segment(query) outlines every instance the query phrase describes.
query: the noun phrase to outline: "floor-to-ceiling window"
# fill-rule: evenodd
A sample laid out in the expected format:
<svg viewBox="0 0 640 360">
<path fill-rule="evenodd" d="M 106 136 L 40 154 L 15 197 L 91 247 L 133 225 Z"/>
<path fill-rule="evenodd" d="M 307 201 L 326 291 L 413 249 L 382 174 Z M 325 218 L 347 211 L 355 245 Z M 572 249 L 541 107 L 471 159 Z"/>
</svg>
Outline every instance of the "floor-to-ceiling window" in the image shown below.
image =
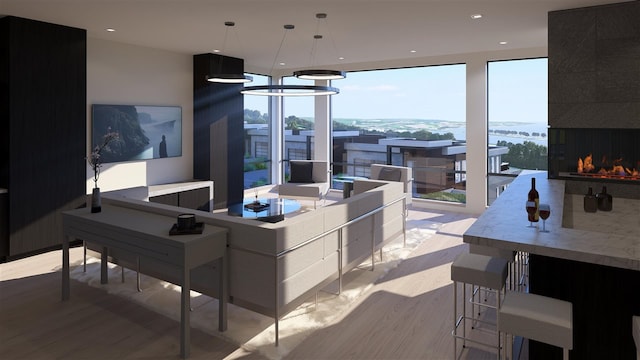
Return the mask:
<svg viewBox="0 0 640 360">
<path fill-rule="evenodd" d="M 270 154 L 271 149 L 270 124 L 271 113 L 270 108 L 270 98 L 265 96 L 244 96 L 244 129 L 245 135 L 244 139 L 245 143 L 244 148 L 244 189 L 252 188 L 273 183 L 270 168 L 273 164 Z M 269 85 L 269 76 L 250 74 L 253 78 L 252 86 L 265 85 Z"/>
<path fill-rule="evenodd" d="M 340 89 L 340 94 L 332 97 L 333 143 L 333 160 L 334 176 L 346 175 L 369 176 L 369 168 L 372 163 L 383 163 L 413 167 L 413 197 L 462 203 L 466 203 L 466 66 L 462 64 L 405 68 L 349 72 L 346 79 L 336 81 L 332 84 Z M 341 182 L 334 182 L 335 187 L 341 186 Z"/>
<path fill-rule="evenodd" d="M 284 167 L 283 172 L 286 181 L 289 175 L 288 160 L 297 160 L 314 159 L 314 147 L 313 143 L 314 139 L 315 115 L 314 96 L 286 96 L 282 98 L 282 111 L 284 122 L 284 142 L 283 151 Z M 283 85 L 313 85 L 313 81 L 300 79 L 291 76 L 283 77 Z"/>
<path fill-rule="evenodd" d="M 542 58 L 494 61 L 488 63 L 488 123 L 487 204 L 491 204 L 522 169 L 546 170 L 548 165 L 547 160 L 548 95 L 547 86 L 547 58 Z"/>
</svg>

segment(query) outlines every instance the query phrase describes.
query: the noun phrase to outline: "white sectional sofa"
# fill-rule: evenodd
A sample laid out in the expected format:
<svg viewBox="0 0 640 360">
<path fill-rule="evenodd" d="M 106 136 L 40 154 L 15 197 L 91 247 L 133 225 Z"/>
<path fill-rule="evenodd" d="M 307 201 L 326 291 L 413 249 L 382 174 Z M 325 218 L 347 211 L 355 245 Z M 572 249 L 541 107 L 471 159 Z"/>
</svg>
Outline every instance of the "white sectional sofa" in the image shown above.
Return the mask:
<svg viewBox="0 0 640 360">
<path fill-rule="evenodd" d="M 229 302 L 236 305 L 273 317 L 276 322 L 276 346 L 278 342 L 277 320 L 298 306 L 328 284 L 341 279 L 341 275 L 369 258 L 373 259 L 373 253 L 387 242 L 404 235 L 406 228 L 404 212 L 406 199 L 402 183 L 373 180 L 356 180 L 354 184 L 354 195 L 339 202 L 310 211 L 286 217 L 282 222 L 270 223 L 228 215 L 223 209 L 212 213 L 127 198 L 121 191 L 116 194 L 104 193 L 103 203 L 142 209 L 172 216 L 187 212 L 196 214 L 196 220 L 228 229 Z M 211 263 L 192 271 L 192 289 L 210 296 L 218 297 L 217 272 L 216 263 Z M 125 266 L 135 264 L 135 259 L 117 259 L 118 254 L 110 254 L 115 262 L 119 261 Z M 155 276 L 154 269 L 141 262 L 140 272 Z"/>
</svg>

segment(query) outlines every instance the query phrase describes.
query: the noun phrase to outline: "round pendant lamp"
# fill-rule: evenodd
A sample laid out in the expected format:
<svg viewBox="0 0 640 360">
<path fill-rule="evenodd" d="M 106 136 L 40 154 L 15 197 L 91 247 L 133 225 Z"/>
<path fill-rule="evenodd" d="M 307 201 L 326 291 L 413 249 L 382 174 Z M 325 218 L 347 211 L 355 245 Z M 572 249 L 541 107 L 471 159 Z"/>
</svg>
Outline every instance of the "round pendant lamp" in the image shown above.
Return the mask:
<svg viewBox="0 0 640 360">
<path fill-rule="evenodd" d="M 218 72 L 214 74 L 207 75 L 206 80 L 210 82 L 219 83 L 236 84 L 253 82 L 253 78 L 250 76 L 242 74 L 228 74 L 222 73 L 222 65 L 224 57 L 221 57 L 219 63 Z M 228 29 L 235 26 L 235 22 L 231 21 L 225 21 L 225 31 L 222 52 L 224 53 L 226 46 L 227 39 L 228 35 Z"/>
</svg>

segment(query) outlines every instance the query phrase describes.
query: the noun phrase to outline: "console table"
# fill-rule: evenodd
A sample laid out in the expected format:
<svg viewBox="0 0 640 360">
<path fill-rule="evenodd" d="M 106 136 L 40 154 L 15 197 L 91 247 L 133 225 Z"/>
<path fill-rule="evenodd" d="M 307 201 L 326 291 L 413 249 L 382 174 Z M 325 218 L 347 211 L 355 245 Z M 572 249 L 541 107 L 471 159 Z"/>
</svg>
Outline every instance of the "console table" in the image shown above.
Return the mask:
<svg viewBox="0 0 640 360">
<path fill-rule="evenodd" d="M 63 212 L 63 240 L 62 301 L 68 300 L 70 296 L 69 242 L 78 239 L 101 246 L 101 283 L 107 283 L 107 257 L 108 249 L 115 249 L 136 257 L 142 262 L 152 264 L 155 269 L 164 273 L 167 278 L 180 279 L 176 284 L 181 286 L 181 318 L 180 355 L 184 358 L 188 357 L 190 352 L 190 278 L 191 270 L 199 266 L 218 260 L 221 268 L 219 283 L 219 331 L 225 331 L 227 326 L 227 263 L 226 252 L 227 246 L 226 229 L 205 224 L 202 234 L 195 234 L 170 236 L 169 232 L 176 219 L 172 217 L 111 205 L 103 205 L 101 213 L 91 213 L 88 208 L 77 209 Z"/>
</svg>

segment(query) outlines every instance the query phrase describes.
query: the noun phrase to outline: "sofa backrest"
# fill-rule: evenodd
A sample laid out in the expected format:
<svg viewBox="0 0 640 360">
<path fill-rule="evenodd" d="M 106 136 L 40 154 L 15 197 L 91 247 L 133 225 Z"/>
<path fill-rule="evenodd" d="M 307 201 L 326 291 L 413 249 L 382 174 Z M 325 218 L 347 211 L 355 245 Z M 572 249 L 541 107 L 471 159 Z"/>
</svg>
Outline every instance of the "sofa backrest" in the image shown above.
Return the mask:
<svg viewBox="0 0 640 360">
<path fill-rule="evenodd" d="M 313 182 L 318 183 L 329 182 L 329 162 L 322 160 L 290 160 L 290 170 L 293 164 L 298 164 L 311 163 L 312 169 L 312 176 Z M 290 173 L 293 171 L 291 169 Z"/>
<path fill-rule="evenodd" d="M 256 251 L 272 254 L 281 252 L 352 219 L 393 200 L 402 195 L 402 188 L 399 184 L 373 180 L 356 180 L 353 187 L 359 192 L 353 196 L 328 206 L 287 218 L 283 221 L 272 223 L 262 222 L 257 220 L 227 215 L 226 209 L 215 210 L 208 212 L 134 199 L 125 198 L 118 194 L 104 194 L 103 203 L 133 208 L 152 212 L 174 217 L 182 213 L 194 213 L 197 220 L 216 226 L 224 227 L 229 229 L 228 240 L 231 245 Z"/>
<path fill-rule="evenodd" d="M 413 194 L 413 183 L 412 168 L 409 167 L 379 164 L 372 164 L 370 168 L 370 179 L 389 181 L 398 181 L 404 183 L 404 191 L 407 195 L 407 203 L 410 204 Z"/>
</svg>

